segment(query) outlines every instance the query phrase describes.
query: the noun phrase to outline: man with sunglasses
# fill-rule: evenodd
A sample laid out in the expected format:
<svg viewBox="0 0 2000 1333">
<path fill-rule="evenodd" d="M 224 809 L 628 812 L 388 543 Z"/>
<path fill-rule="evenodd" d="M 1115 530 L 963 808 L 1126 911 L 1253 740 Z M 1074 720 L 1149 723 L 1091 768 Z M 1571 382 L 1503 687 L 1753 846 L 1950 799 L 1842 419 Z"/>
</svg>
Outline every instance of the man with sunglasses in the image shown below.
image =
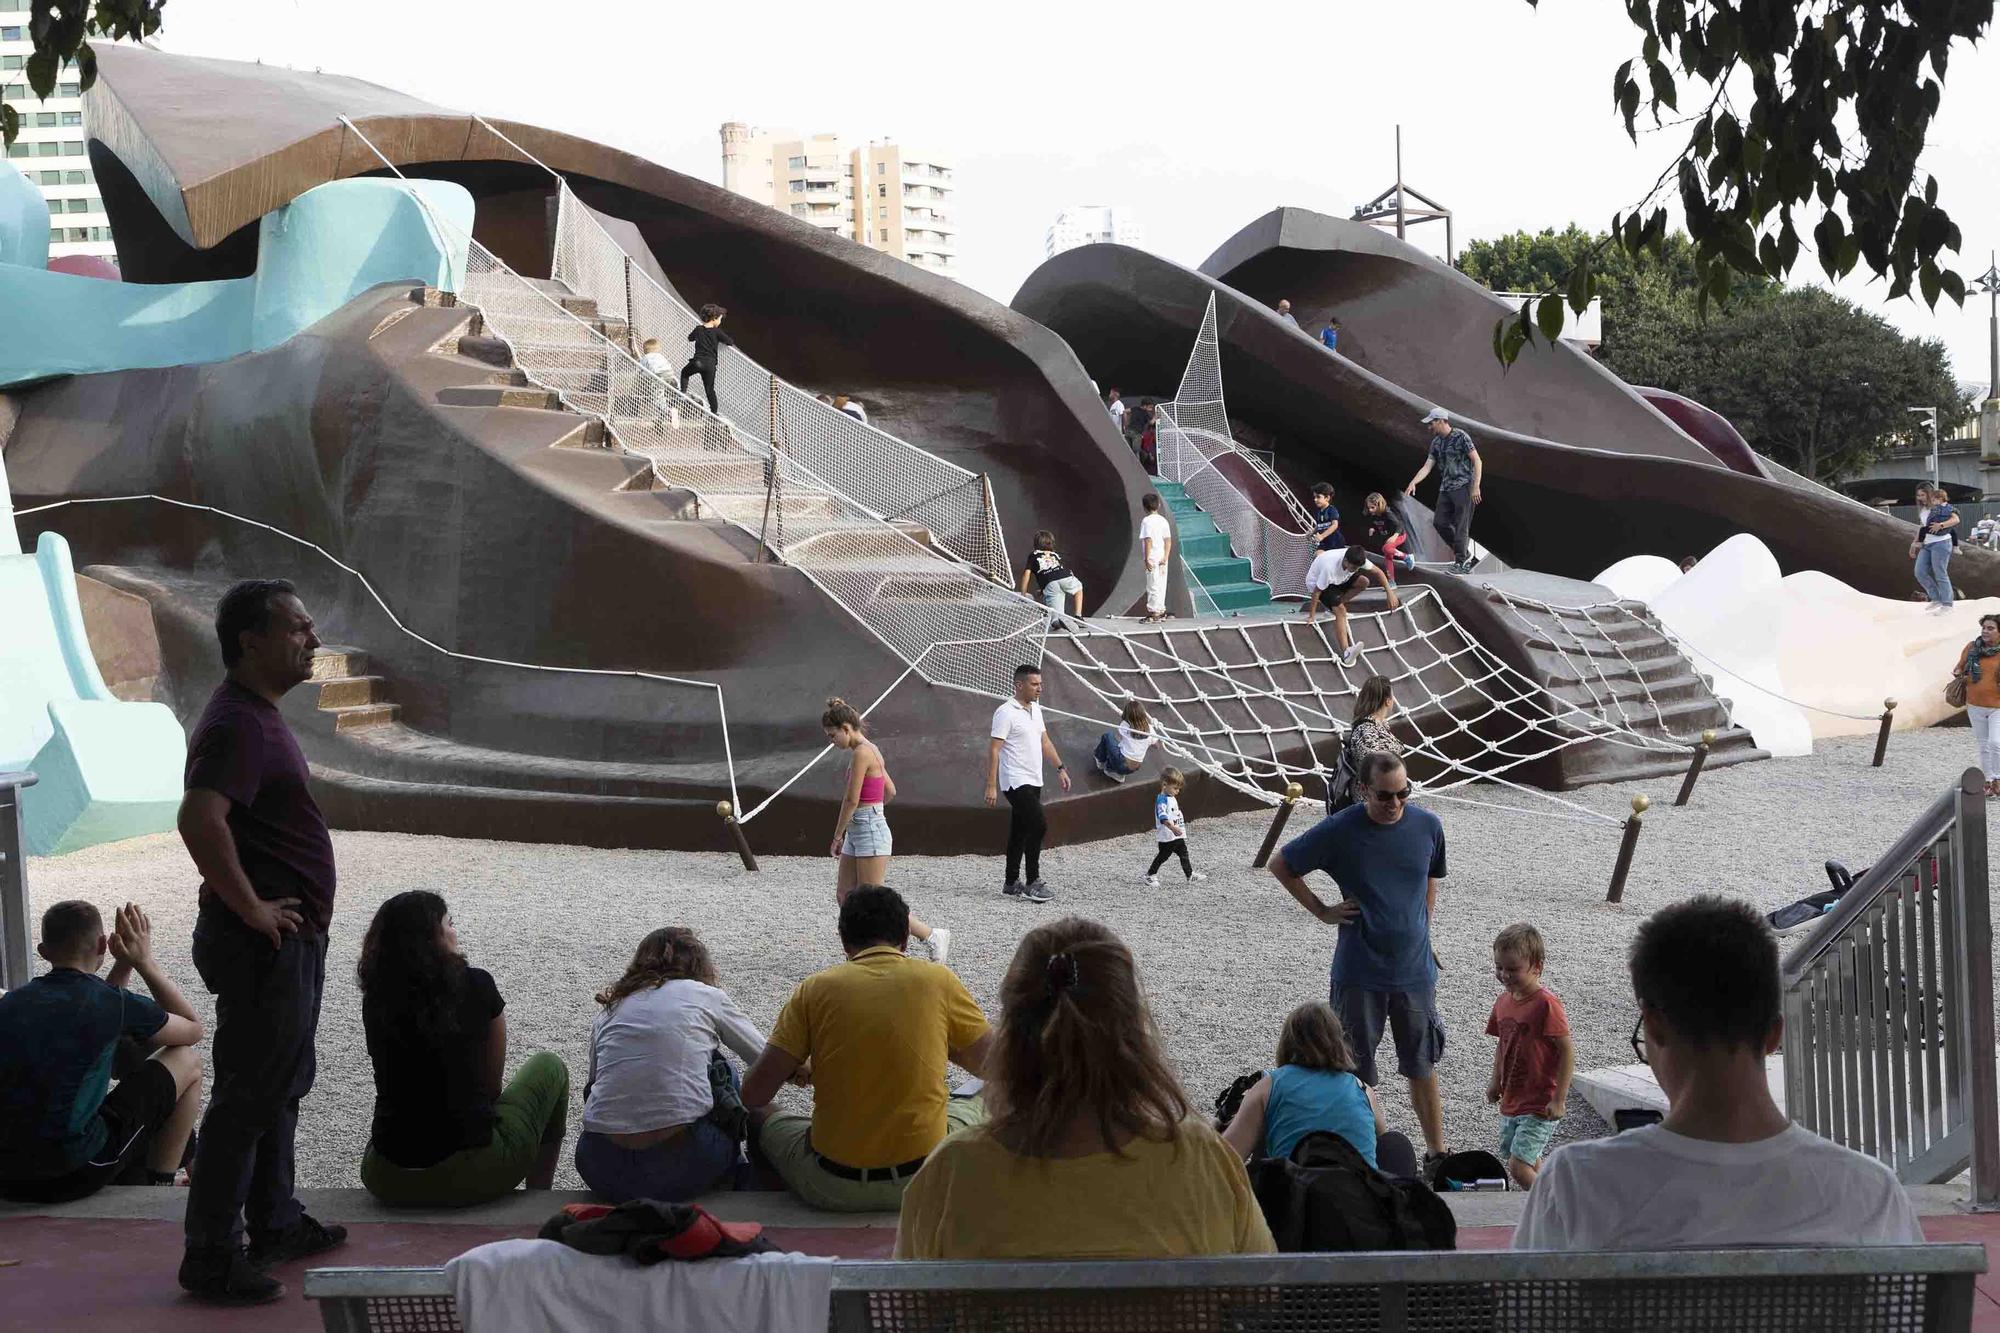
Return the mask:
<svg viewBox="0 0 2000 1333">
<path fill-rule="evenodd" d="M 1318 921 L 1341 927 L 1331 969 L 1330 1002 L 1343 1023 L 1357 1060 L 1356 1075 L 1371 1088 L 1379 1083 L 1375 1054 L 1386 1026 L 1393 1034 L 1399 1073 L 1408 1080 L 1412 1105 L 1426 1140 L 1425 1168 L 1445 1153 L 1442 1107 L 1435 1071 L 1446 1037 L 1435 1003 L 1437 971 L 1430 933 L 1438 880 L 1446 876 L 1446 843 L 1441 821 L 1432 812 L 1409 805 L 1411 785 L 1401 758 L 1377 752 L 1365 758 L 1355 783 L 1359 802 L 1329 816 L 1286 845 L 1270 863 L 1270 872 Z M 1340 889 L 1341 899 L 1326 904 L 1303 878 L 1314 871 L 1324 871 Z"/>
</svg>

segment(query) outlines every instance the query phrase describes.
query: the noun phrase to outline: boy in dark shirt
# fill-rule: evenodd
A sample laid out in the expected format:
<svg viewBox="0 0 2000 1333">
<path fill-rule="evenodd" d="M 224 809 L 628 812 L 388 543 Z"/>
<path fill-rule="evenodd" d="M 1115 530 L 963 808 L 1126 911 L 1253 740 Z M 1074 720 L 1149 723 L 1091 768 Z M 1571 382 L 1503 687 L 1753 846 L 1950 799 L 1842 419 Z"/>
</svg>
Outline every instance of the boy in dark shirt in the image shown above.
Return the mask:
<svg viewBox="0 0 2000 1333">
<path fill-rule="evenodd" d="M 1314 509 L 1311 530 L 1319 551 L 1335 550 L 1347 544 L 1339 532 L 1340 521 L 1339 512 L 1334 503 L 1334 490 L 1330 483 L 1320 481 L 1312 486 L 1311 493 Z"/>
<path fill-rule="evenodd" d="M 703 306 L 700 312 L 702 323 L 688 333 L 688 339 L 694 346 L 693 354 L 681 369 L 679 386 L 682 393 L 686 393 L 690 378 L 700 375 L 710 410 L 719 414 L 719 401 L 715 386 L 721 346 L 735 346 L 733 337 L 719 328 L 727 312 L 724 307 L 711 303 Z"/>
<path fill-rule="evenodd" d="M 0 998 L 0 1196 L 21 1202 L 54 1203 L 83 1198 L 111 1182 L 172 1184 L 200 1106 L 201 1066 L 194 1048 L 204 1029 L 191 1006 L 153 956 L 149 920 L 131 903 L 116 913 L 116 932 L 107 935 L 98 909 L 86 901 L 54 903 L 42 916 L 39 952 L 52 969 Z M 146 984 L 151 1000 L 127 991 L 124 986 L 135 971 Z M 115 961 L 108 978 L 97 977 L 108 953 Z"/>
<path fill-rule="evenodd" d="M 1064 596 L 1069 595 L 1074 597 L 1074 614 L 1080 618 L 1083 613 L 1083 586 L 1080 579 L 1066 568 L 1060 555 L 1055 549 L 1055 537 L 1049 530 L 1040 530 L 1035 534 L 1034 547 L 1020 574 L 1018 589 L 1023 594 L 1028 593 L 1031 580 L 1035 583 L 1043 604 L 1060 615 Z"/>
</svg>

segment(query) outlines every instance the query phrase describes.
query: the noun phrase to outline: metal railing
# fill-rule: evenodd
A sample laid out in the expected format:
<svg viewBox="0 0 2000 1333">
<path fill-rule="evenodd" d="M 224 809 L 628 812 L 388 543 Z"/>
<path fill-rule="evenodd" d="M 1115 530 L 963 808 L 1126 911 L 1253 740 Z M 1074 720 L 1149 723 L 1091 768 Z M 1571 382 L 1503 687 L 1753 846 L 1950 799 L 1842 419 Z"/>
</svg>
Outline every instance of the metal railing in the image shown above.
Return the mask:
<svg viewBox="0 0 2000 1333">
<path fill-rule="evenodd" d="M 34 772 L 0 772 L 0 990 L 11 990 L 26 983 L 33 975 L 32 926 L 25 867 L 25 842 L 22 825 L 22 792 L 38 780 Z"/>
<path fill-rule="evenodd" d="M 1891 1165 L 1906 1184 L 1940 1183 L 1971 1166 L 1971 1205 L 1980 1211 L 2000 1207 L 2000 1093 L 1996 1092 L 1995 1033 L 1984 775 L 1974 768 L 1929 807 L 1783 962 L 1784 1067 L 1788 1115 L 1809 1130 Z"/>
</svg>

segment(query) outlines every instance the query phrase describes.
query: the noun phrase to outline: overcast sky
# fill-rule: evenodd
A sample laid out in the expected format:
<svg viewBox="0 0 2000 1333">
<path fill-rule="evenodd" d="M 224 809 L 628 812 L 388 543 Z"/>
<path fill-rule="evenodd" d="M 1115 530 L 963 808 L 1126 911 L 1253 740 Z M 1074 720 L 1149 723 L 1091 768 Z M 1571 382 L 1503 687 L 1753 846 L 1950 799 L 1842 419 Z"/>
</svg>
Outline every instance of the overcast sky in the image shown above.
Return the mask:
<svg viewBox="0 0 2000 1333">
<path fill-rule="evenodd" d="M 1596 229 L 1642 195 L 1679 143 L 1663 133 L 1627 141 L 1609 100 L 1611 72 L 1636 49 L 1635 32 L 1613 0 L 1407 0 L 1385 5 L 1346 0 L 1314 6 L 1259 0 L 1172 6 L 1111 0 L 908 7 L 758 2 L 666 6 L 634 0 L 482 0 L 170 0 L 159 41 L 168 50 L 352 74 L 449 106 L 538 123 L 618 146 L 704 180 L 720 181 L 719 123 L 727 120 L 933 145 L 957 153 L 962 277 L 1003 303 L 1042 259 L 1046 227 L 1064 205 L 1117 202 L 1135 207 L 1155 253 L 1194 266 L 1239 227 L 1280 204 L 1344 215 L 1394 182 L 1394 126 L 1403 124 L 1406 181 L 1454 210 L 1456 242 L 1575 221 Z M 1961 272 L 1983 273 L 2000 231 L 2000 62 L 1990 42 L 1956 49 L 1926 159 L 1967 242 Z M 1850 280 L 1839 288 L 1911 333 L 1945 339 L 1961 380 L 1986 381 L 1987 304 L 1880 300 L 1882 285 Z M 1411 238 L 1441 253 L 1442 228 L 1432 223 Z M 1825 281 L 1805 259 L 1793 281 Z"/>
</svg>

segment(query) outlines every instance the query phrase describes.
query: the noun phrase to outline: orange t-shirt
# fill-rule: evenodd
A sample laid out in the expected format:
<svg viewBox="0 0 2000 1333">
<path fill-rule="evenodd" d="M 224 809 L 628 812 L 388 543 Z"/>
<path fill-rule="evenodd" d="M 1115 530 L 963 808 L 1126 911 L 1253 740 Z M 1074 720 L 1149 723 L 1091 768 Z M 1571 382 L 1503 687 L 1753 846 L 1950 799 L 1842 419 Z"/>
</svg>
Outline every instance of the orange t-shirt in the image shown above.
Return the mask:
<svg viewBox="0 0 2000 1333">
<path fill-rule="evenodd" d="M 1497 998 L 1486 1027 L 1487 1035 L 1499 1038 L 1501 1095 L 1498 1109 L 1503 1116 L 1532 1115 L 1545 1117 L 1555 1094 L 1561 1065 L 1560 1052 L 1554 1039 L 1570 1035 L 1561 999 L 1545 987 L 1519 1001 L 1509 992 Z"/>
</svg>

